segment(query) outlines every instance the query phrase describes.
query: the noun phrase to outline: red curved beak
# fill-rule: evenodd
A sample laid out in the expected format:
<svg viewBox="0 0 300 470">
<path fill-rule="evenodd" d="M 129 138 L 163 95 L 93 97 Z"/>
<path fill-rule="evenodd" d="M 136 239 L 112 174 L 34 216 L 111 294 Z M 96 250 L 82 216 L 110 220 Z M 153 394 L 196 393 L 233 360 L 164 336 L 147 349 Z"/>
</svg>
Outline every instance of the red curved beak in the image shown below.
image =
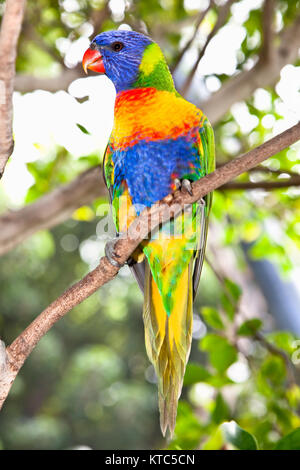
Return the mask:
<svg viewBox="0 0 300 470">
<path fill-rule="evenodd" d="M 85 53 L 83 57 L 82 64 L 85 73 L 88 73 L 86 69 L 89 69 L 98 73 L 100 73 L 104 74 L 105 72 L 105 68 L 104 66 L 102 57 L 99 51 L 95 49 L 88 48 Z"/>
</svg>

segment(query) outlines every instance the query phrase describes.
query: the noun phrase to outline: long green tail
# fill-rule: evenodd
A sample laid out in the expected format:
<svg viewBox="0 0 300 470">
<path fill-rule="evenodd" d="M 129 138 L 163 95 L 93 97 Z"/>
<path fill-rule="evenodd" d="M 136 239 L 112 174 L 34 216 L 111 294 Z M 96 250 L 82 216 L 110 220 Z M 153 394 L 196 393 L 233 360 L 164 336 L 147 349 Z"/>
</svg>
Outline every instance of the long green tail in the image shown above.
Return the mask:
<svg viewBox="0 0 300 470">
<path fill-rule="evenodd" d="M 143 316 L 145 329 L 145 339 L 147 354 L 155 369 L 158 379 L 158 387 L 160 418 L 160 426 L 164 436 L 168 428 L 172 437 L 174 431 L 176 419 L 178 402 L 182 388 L 184 374 L 190 351 L 192 336 L 193 303 L 192 282 L 192 273 L 193 261 L 190 261 L 177 283 L 175 290 L 172 294 L 174 301 L 172 310 L 168 316 L 164 307 L 161 294 L 152 276 L 148 263 L 146 267 L 144 296 L 145 295 Z"/>
</svg>

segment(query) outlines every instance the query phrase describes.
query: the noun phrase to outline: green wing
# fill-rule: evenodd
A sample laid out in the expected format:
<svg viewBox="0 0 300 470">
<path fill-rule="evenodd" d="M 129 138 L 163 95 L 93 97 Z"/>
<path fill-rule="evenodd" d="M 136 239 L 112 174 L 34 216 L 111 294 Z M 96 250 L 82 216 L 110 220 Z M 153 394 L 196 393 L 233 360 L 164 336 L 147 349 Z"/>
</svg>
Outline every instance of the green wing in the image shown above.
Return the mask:
<svg viewBox="0 0 300 470">
<path fill-rule="evenodd" d="M 215 170 L 215 149 L 214 134 L 213 129 L 210 123 L 207 118 L 204 121 L 203 126 L 199 127 L 199 132 L 203 149 L 202 153 L 200 149 L 200 155 L 201 167 L 205 169 L 205 174 L 209 174 Z M 212 200 L 212 192 L 205 197 L 207 203 L 206 208 L 207 206 L 206 214 L 208 217 L 211 206 Z"/>
<path fill-rule="evenodd" d="M 112 159 L 112 152 L 109 143 L 108 144 L 104 154 L 102 168 L 102 172 L 104 181 L 109 191 L 110 201 L 111 203 L 112 201 L 113 186 L 114 180 L 114 165 Z"/>
<path fill-rule="evenodd" d="M 197 251 L 196 252 L 193 275 L 193 298 L 195 299 L 200 280 L 204 260 L 207 236 L 209 215 L 212 203 L 212 193 L 210 193 L 204 197 L 205 203 L 203 218 L 202 217 L 203 222 L 201 226 L 201 233 Z M 200 155 L 201 167 L 205 169 L 204 173 L 205 175 L 214 171 L 215 169 L 215 152 L 214 135 L 212 127 L 207 118 L 203 121 L 203 125 L 199 129 L 199 133 L 201 140 L 202 146 L 199 150 Z"/>
</svg>

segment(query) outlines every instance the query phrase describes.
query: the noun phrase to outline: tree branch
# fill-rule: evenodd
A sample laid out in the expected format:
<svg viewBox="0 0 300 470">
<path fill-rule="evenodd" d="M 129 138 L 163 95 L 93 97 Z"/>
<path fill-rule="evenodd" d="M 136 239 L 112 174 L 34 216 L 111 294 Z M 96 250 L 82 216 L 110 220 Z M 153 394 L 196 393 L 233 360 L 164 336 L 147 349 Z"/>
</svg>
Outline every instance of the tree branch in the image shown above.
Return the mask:
<svg viewBox="0 0 300 470">
<path fill-rule="evenodd" d="M 97 198 L 107 196 L 107 192 L 102 178 L 100 166 L 89 169 L 78 176 L 75 180 L 70 183 L 57 188 L 53 191 L 43 196 L 37 201 L 21 209 L 15 211 L 11 211 L 0 216 L 0 256 L 8 252 L 36 232 L 40 230 L 50 229 L 68 219 L 77 208 L 90 203 Z M 269 190 L 300 186 L 300 176 L 295 173 L 283 170 L 281 171 L 271 170 L 265 167 L 260 166 L 248 171 L 254 171 L 280 175 L 284 173 L 290 174 L 291 178 L 275 181 L 264 181 L 254 182 L 248 181 L 244 182 L 232 181 L 218 188 L 220 190 L 247 190 L 260 189 Z"/>
<path fill-rule="evenodd" d="M 200 179 L 192 184 L 193 196 L 186 192 L 176 192 L 169 195 L 151 207 L 144 210 L 140 216 L 133 221 L 126 234 L 121 234 L 115 246 L 115 258 L 121 267 L 143 239 L 160 224 L 179 214 L 185 206 L 197 201 L 210 192 L 227 183 L 234 178 L 294 143 L 300 139 L 300 122 L 297 125 L 280 134 L 262 145 L 218 168 L 212 173 Z M 0 354 L 1 375 L 0 382 L 0 409 L 3 404 L 14 380 L 24 362 L 39 341 L 55 323 L 74 307 L 83 301 L 103 285 L 113 279 L 119 270 L 116 266 L 112 265 L 106 257 L 102 257 L 97 268 L 67 290 L 49 306 L 27 327 L 4 352 L 3 345 Z"/>
<path fill-rule="evenodd" d="M 2 176 L 8 159 L 12 153 L 13 149 L 12 122 L 12 100 L 15 72 L 15 64 L 17 52 L 17 45 L 23 19 L 26 0 L 6 0 L 5 10 L 1 24 L 0 39 L 0 62 L 1 66 L 0 73 L 0 180 Z"/>
<path fill-rule="evenodd" d="M 0 255 L 5 253 L 26 239 L 38 230 L 48 229 L 62 222 L 71 216 L 76 209 L 81 206 L 90 203 L 97 198 L 102 196 L 106 196 L 107 192 L 102 180 L 101 171 L 101 167 L 92 168 L 82 174 L 70 183 L 56 189 L 42 197 L 37 201 L 19 210 L 6 213 L 0 217 Z"/>
<path fill-rule="evenodd" d="M 265 0 L 262 17 L 262 31 L 263 29 L 262 45 L 260 53 L 260 61 L 267 63 L 271 61 L 273 57 L 274 51 L 273 43 L 274 35 L 274 18 L 275 4 L 275 0 Z"/>
<path fill-rule="evenodd" d="M 34 27 L 32 22 L 24 21 L 23 24 L 23 28 L 22 32 L 23 36 L 25 36 L 27 40 L 34 42 L 36 46 L 42 50 L 51 57 L 54 61 L 59 63 L 60 65 L 64 66 L 64 61 L 58 50 L 47 43 L 43 37 L 38 33 Z M 36 20 L 38 22 L 42 21 L 38 14 Z"/>
<path fill-rule="evenodd" d="M 41 89 L 46 90 L 53 93 L 59 90 L 68 90 L 69 85 L 75 80 L 84 76 L 83 70 L 81 66 L 72 69 L 68 69 L 64 68 L 63 72 L 59 75 L 55 77 L 46 77 L 48 78 L 34 76 L 25 74 L 17 74 L 15 78 L 15 90 L 16 90 L 22 93 L 26 93 L 31 92 L 37 89 Z"/>
</svg>

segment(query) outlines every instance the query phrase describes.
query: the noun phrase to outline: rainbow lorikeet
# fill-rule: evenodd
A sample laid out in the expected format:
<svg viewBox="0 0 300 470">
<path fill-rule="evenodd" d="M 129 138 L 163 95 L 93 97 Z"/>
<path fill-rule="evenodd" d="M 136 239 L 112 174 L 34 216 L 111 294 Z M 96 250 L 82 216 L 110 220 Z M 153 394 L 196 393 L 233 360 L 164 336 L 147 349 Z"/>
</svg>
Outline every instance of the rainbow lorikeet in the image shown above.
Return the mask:
<svg viewBox="0 0 300 470">
<path fill-rule="evenodd" d="M 104 158 L 104 177 L 109 191 L 117 232 L 124 232 L 132 221 L 144 207 L 148 207 L 178 189 L 191 191 L 191 183 L 215 169 L 214 137 L 211 125 L 201 110 L 186 100 L 176 91 L 172 77 L 160 47 L 146 35 L 132 31 L 119 30 L 101 33 L 94 38 L 83 57 L 83 68 L 106 74 L 113 83 L 117 92 L 114 111 L 114 124 Z M 192 333 L 193 303 L 199 282 L 203 262 L 211 200 L 211 193 L 198 203 L 193 204 L 186 213 L 165 224 L 136 250 L 129 264 L 144 294 L 144 308 L 143 313 L 147 354 L 155 369 L 158 378 L 160 421 L 163 434 L 169 429 L 172 435 L 175 427 L 178 400 L 181 392 L 185 368 L 190 352 Z M 106 252 L 112 263 L 116 262 L 111 249 Z"/>
</svg>

